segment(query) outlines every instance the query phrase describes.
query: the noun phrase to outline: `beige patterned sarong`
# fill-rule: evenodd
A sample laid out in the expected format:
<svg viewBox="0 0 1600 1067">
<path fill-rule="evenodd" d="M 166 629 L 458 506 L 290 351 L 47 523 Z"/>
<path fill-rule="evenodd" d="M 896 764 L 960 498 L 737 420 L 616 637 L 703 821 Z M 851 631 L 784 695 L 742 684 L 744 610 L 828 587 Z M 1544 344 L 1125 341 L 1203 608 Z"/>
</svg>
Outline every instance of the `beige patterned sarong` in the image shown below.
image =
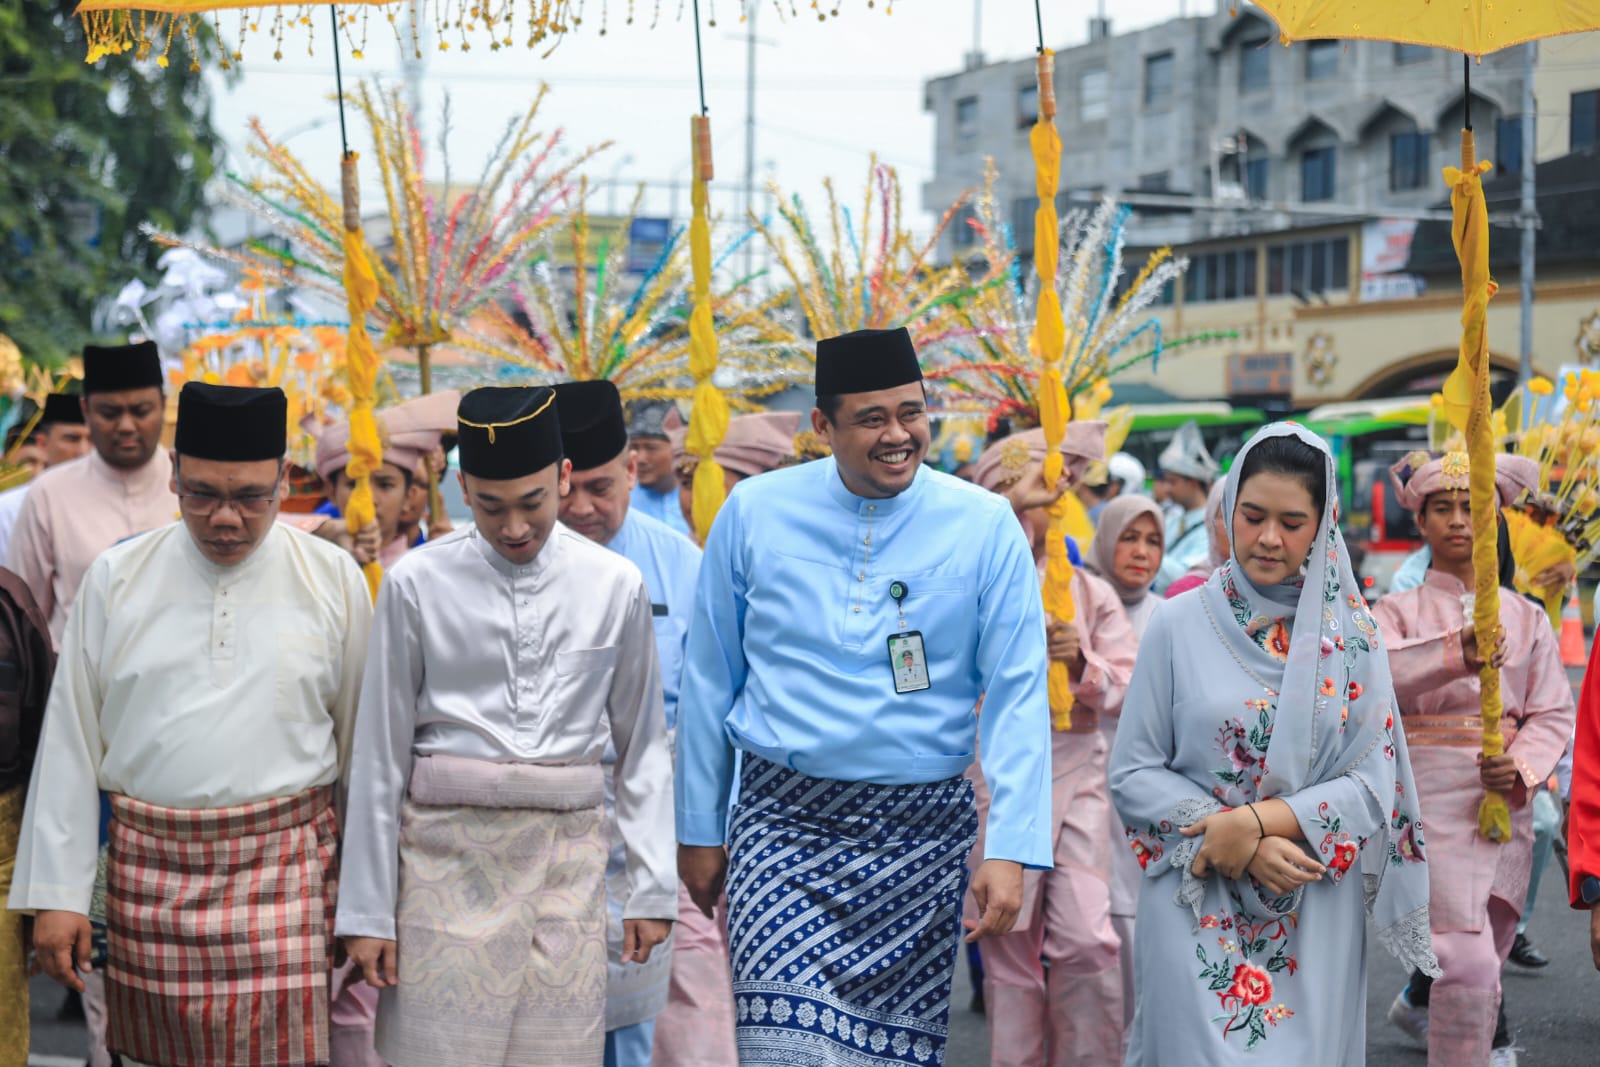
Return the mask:
<svg viewBox="0 0 1600 1067">
<path fill-rule="evenodd" d="M 606 968 L 604 872 L 608 855 L 601 768 L 488 763 L 434 756 L 418 758 L 402 813 L 397 919 L 399 984 L 381 993 L 376 1036 L 377 1052 L 394 1067 L 599 1067 L 603 1060 Z"/>
</svg>

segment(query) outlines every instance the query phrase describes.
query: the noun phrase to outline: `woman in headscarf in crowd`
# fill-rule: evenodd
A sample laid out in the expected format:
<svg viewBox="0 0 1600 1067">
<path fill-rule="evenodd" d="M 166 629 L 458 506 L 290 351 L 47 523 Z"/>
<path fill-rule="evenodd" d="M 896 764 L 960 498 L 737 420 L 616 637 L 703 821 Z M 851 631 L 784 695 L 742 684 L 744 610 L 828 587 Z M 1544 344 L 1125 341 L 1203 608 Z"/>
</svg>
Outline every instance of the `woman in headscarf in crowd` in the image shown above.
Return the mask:
<svg viewBox="0 0 1600 1067">
<path fill-rule="evenodd" d="M 1231 556 L 1195 593 L 1164 603 L 1147 626 L 1110 762 L 1112 795 L 1143 868 L 1135 959 L 1139 992 L 1126 1063 L 1131 1067 L 1158 1064 L 1222 1067 L 1261 1057 L 1302 1067 L 1348 1067 L 1366 1061 L 1366 931 L 1369 912 L 1379 940 L 1407 966 L 1438 974 L 1428 926 L 1428 874 L 1415 787 L 1382 639 L 1357 585 L 1337 522 L 1336 477 L 1328 445 L 1302 427 L 1280 422 L 1262 429 L 1239 454 L 1224 492 Z"/>
<path fill-rule="evenodd" d="M 1120 495 L 1107 503 L 1090 547 L 1088 568 L 1115 588 L 1136 638 L 1141 638 L 1161 599 L 1151 590 L 1161 566 L 1165 544 L 1164 515 L 1160 506 L 1147 496 Z M 1111 921 L 1121 943 L 1120 968 L 1124 993 L 1124 1025 L 1131 1023 L 1134 1008 L 1133 965 L 1134 931 L 1141 871 L 1119 819 L 1112 818 L 1110 828 L 1111 852 Z M 1120 716 L 1101 716 L 1099 725 L 1108 749 L 1114 741 Z"/>
<path fill-rule="evenodd" d="M 1168 586 L 1164 596 L 1169 599 L 1183 592 L 1203 585 L 1208 577 L 1228 560 L 1230 548 L 1228 524 L 1223 513 L 1223 496 L 1227 480 L 1217 480 L 1210 489 L 1206 505 L 1206 520 L 1210 549 L 1206 560 L 1194 566 L 1187 572 Z"/>
<path fill-rule="evenodd" d="M 1114 821 L 1104 781 L 1108 744 L 1097 721 L 1117 715 L 1132 668 L 1137 643 L 1114 588 L 1081 568 L 1072 577 L 1075 621 L 1049 624 L 1049 656 L 1070 666 L 1075 703 L 1069 729 L 1052 732 L 1052 783 L 1055 869 L 1025 872 L 1023 904 L 1013 932 L 979 941 L 984 970 L 984 995 L 991 1042 L 991 1064 L 1002 1067 L 1116 1063 L 1121 1059 L 1125 1025 L 1119 943 L 1110 918 L 1110 827 Z M 1012 435 L 985 448 L 974 473 L 976 485 L 1008 497 L 1032 542 L 1036 560 L 1044 562 L 1047 518 L 1041 468 L 1047 452 L 1042 430 Z M 1103 451 L 1103 423 L 1070 422 L 1063 442 L 1066 476 L 1056 490 L 1064 492 Z M 989 798 L 976 762 L 970 771 L 982 816 Z M 982 836 L 973 857 L 982 857 Z"/>
</svg>

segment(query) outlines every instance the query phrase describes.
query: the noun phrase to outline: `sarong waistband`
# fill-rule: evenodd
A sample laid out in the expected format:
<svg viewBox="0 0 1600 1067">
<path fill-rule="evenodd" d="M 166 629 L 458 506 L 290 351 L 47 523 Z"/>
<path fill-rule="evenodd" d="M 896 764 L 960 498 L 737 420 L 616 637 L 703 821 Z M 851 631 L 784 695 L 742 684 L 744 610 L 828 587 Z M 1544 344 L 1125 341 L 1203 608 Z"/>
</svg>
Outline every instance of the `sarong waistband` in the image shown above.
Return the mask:
<svg viewBox="0 0 1600 1067">
<path fill-rule="evenodd" d="M 194 842 L 267 835 L 310 823 L 334 804 L 334 788 L 332 784 L 310 788 L 294 795 L 223 808 L 201 809 L 172 808 L 152 804 L 119 794 L 110 794 L 113 817 L 129 829 L 156 837 Z"/>
<path fill-rule="evenodd" d="M 801 793 L 822 791 L 828 786 L 843 787 L 853 798 L 852 811 L 870 816 L 882 808 L 889 808 L 916 799 L 938 798 L 960 804 L 971 804 L 971 783 L 960 775 L 928 782 L 886 784 L 863 781 L 826 779 L 812 776 L 746 751 L 743 755 L 741 795 L 753 799 L 776 796 L 795 797 L 797 788 Z"/>
<path fill-rule="evenodd" d="M 419 805 L 530 809 L 552 811 L 576 811 L 604 804 L 604 772 L 599 763 L 565 766 L 524 763 L 500 763 L 446 755 L 426 755 L 415 758 L 409 788 L 410 799 Z"/>
<path fill-rule="evenodd" d="M 1475 715 L 1407 715 L 1402 718 L 1407 744 L 1444 747 L 1480 747 L 1482 743 L 1482 726 L 1480 717 Z M 1508 715 L 1502 718 L 1501 728 L 1505 744 L 1509 745 L 1517 733 L 1517 721 Z"/>
</svg>

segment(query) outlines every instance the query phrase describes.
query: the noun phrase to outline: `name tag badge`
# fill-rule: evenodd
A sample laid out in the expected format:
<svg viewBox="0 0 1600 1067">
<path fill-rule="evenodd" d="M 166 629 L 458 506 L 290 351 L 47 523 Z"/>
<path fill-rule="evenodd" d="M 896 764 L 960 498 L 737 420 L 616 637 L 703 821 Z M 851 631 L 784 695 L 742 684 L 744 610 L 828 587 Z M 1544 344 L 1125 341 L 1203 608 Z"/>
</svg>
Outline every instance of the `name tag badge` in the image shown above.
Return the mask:
<svg viewBox="0 0 1600 1067">
<path fill-rule="evenodd" d="M 920 631 L 907 631 L 890 635 L 888 639 L 890 662 L 896 693 L 900 694 L 928 690 L 931 685 L 922 635 Z"/>
<path fill-rule="evenodd" d="M 652 616 L 656 618 L 667 617 L 669 613 L 668 605 L 664 604 L 652 603 Z"/>
</svg>

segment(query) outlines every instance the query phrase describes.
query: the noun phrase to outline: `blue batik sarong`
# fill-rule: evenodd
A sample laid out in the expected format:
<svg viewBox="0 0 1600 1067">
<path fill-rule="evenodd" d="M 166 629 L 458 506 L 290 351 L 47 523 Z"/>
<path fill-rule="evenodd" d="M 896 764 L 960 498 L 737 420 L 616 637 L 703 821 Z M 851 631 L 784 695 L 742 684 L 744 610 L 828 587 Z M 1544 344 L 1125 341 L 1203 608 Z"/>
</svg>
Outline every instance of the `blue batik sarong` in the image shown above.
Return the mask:
<svg viewBox="0 0 1600 1067">
<path fill-rule="evenodd" d="M 928 784 L 885 785 L 814 778 L 746 753 L 729 835 L 728 917 L 740 1067 L 879 1067 L 944 1063 L 952 979 L 957 958 L 968 857 L 976 838 L 977 816 L 970 782 L 960 777 Z"/>
</svg>

